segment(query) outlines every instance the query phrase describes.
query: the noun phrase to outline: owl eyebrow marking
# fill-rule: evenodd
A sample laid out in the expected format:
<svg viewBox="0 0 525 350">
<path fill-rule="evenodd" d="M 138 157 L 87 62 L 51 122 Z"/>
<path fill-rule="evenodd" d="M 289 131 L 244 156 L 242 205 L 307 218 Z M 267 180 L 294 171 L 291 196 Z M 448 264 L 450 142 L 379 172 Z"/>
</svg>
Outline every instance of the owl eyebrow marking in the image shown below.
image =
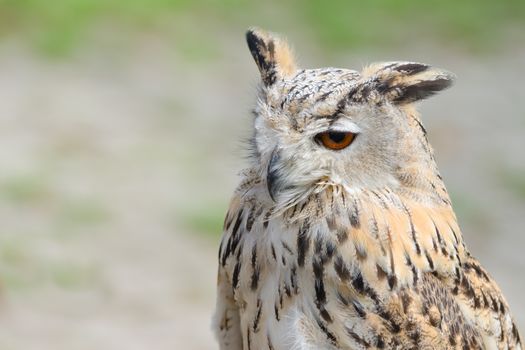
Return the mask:
<svg viewBox="0 0 525 350">
<path fill-rule="evenodd" d="M 342 99 L 337 103 L 336 109 L 333 113 L 325 115 L 321 115 L 313 116 L 314 118 L 319 119 L 325 119 L 329 121 L 329 125 L 331 126 L 343 115 L 341 115 L 345 108 L 347 104 L 346 97 Z"/>
</svg>

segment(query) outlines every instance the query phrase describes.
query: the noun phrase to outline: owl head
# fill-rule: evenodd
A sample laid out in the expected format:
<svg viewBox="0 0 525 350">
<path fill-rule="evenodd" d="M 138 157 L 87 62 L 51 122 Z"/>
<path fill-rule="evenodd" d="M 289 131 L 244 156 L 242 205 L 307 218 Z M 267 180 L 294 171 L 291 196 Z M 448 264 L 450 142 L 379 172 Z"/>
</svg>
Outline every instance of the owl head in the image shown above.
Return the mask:
<svg viewBox="0 0 525 350">
<path fill-rule="evenodd" d="M 266 181 L 268 198 L 281 208 L 289 207 L 317 191 L 321 191 L 328 186 L 343 187 L 348 191 L 358 191 L 364 189 L 388 188 L 394 191 L 404 186 L 421 186 L 420 190 L 431 189 L 424 175 L 429 169 L 437 171 L 424 129 L 413 107 L 413 103 L 428 97 L 450 86 L 453 79 L 452 74 L 425 64 L 410 62 L 390 62 L 371 65 L 360 71 L 336 68 L 298 69 L 290 48 L 281 38 L 258 29 L 250 29 L 246 35 L 248 46 L 261 75 L 261 82 L 254 114 L 253 151 L 253 166 Z"/>
</svg>

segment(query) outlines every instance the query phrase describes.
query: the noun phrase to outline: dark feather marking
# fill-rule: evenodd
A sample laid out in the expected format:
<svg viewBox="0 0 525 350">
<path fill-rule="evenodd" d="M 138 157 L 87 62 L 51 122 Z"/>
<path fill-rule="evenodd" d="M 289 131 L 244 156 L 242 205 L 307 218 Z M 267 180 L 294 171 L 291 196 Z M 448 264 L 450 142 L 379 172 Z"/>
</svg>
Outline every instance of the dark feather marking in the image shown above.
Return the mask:
<svg viewBox="0 0 525 350">
<path fill-rule="evenodd" d="M 459 243 L 458 237 L 455 231 L 450 225 L 450 224 L 448 225 L 454 237 L 454 239 L 457 246 Z"/>
<path fill-rule="evenodd" d="M 377 276 L 379 280 L 382 280 L 386 278 L 388 274 L 379 264 L 376 264 Z"/>
<path fill-rule="evenodd" d="M 394 274 L 388 276 L 388 283 L 391 290 L 393 290 L 397 285 L 397 276 Z"/>
<path fill-rule="evenodd" d="M 369 191 L 375 196 L 376 196 L 380 203 L 383 209 L 388 209 L 388 206 L 386 202 L 378 193 L 374 191 Z"/>
<path fill-rule="evenodd" d="M 272 242 L 271 244 L 271 251 L 273 259 L 276 261 L 277 259 L 275 248 Z"/>
<path fill-rule="evenodd" d="M 364 280 L 360 272 L 359 272 L 354 276 L 352 276 L 352 285 L 356 291 L 357 291 L 362 294 L 365 292 Z"/>
<path fill-rule="evenodd" d="M 438 247 L 436 241 L 434 237 L 432 237 L 432 242 L 434 251 L 437 252 L 438 252 Z"/>
<path fill-rule="evenodd" d="M 422 81 L 415 84 L 410 85 L 406 86 L 400 86 L 390 87 L 390 89 L 399 88 L 401 92 L 398 96 L 393 99 L 393 102 L 404 103 L 408 103 L 416 101 L 427 98 L 444 89 L 450 86 L 452 82 L 450 79 L 442 78 L 437 78 L 439 79 Z"/>
<path fill-rule="evenodd" d="M 259 266 L 258 266 L 254 268 L 251 278 L 251 290 L 254 291 L 257 289 L 260 275 L 260 270 Z"/>
<path fill-rule="evenodd" d="M 321 320 L 317 319 L 316 320 L 318 326 L 321 330 L 326 335 L 328 340 L 330 341 L 332 345 L 337 346 L 337 339 L 334 334 L 330 332 L 327 328 L 322 322 Z"/>
<path fill-rule="evenodd" d="M 320 232 L 318 232 L 315 239 L 314 246 L 314 251 L 315 255 L 320 255 L 322 251 L 323 243 L 323 241 L 322 236 Z"/>
<path fill-rule="evenodd" d="M 420 120 L 418 118 L 414 117 L 414 119 L 418 125 L 423 134 L 428 146 L 427 131 Z M 435 189 L 435 184 L 434 186 L 431 182 L 432 187 Z M 427 145 L 426 147 L 428 147 Z"/>
<path fill-rule="evenodd" d="M 329 91 L 323 94 L 319 97 L 317 98 L 315 102 L 317 103 L 320 102 L 325 101 L 330 95 L 331 93 L 332 95 L 333 91 Z"/>
<path fill-rule="evenodd" d="M 393 253 L 392 248 L 392 239 L 391 230 L 389 226 L 387 226 L 387 236 L 390 243 L 389 246 L 389 251 L 391 270 L 391 275 L 396 275 L 395 269 L 395 265 Z"/>
<path fill-rule="evenodd" d="M 356 300 L 352 300 L 352 304 L 354 308 L 357 313 L 361 318 L 365 318 L 366 316 L 366 312 L 364 308 L 361 303 L 360 303 Z"/>
<path fill-rule="evenodd" d="M 248 350 L 251 350 L 251 331 L 248 325 L 247 330 L 247 342 Z"/>
<path fill-rule="evenodd" d="M 260 276 L 260 268 L 257 264 L 257 249 L 256 251 L 257 246 L 255 243 L 252 249 L 251 263 L 253 271 L 252 273 L 251 280 L 251 290 L 254 291 L 257 289 Z"/>
<path fill-rule="evenodd" d="M 289 299 L 291 296 L 291 290 L 289 286 L 285 281 L 284 284 L 284 289 L 285 293 Z"/>
<path fill-rule="evenodd" d="M 232 286 L 234 290 L 238 287 L 239 278 L 239 274 L 241 269 L 241 260 L 238 260 L 234 268 L 234 270 L 232 278 Z"/>
<path fill-rule="evenodd" d="M 290 280 L 291 286 L 294 291 L 295 294 L 298 294 L 297 274 L 297 268 L 294 264 L 291 269 Z"/>
<path fill-rule="evenodd" d="M 453 294 L 456 295 L 459 293 L 459 287 L 461 283 L 462 277 L 462 275 L 458 267 L 456 267 L 455 272 L 454 284 L 455 286 L 452 291 Z"/>
<path fill-rule="evenodd" d="M 403 73 L 407 75 L 413 75 L 428 70 L 430 66 L 425 64 L 415 63 L 406 63 L 408 64 L 403 64 L 393 67 L 392 69 L 399 72 Z"/>
<path fill-rule="evenodd" d="M 294 217 L 296 212 L 298 208 L 298 205 L 294 205 L 292 208 L 292 212 L 290 213 L 290 217 L 292 218 Z"/>
<path fill-rule="evenodd" d="M 392 332 L 398 334 L 401 330 L 401 328 L 399 324 L 395 322 L 390 313 L 382 308 L 379 308 L 378 313 L 378 315 L 386 321 L 387 321 L 387 326 Z"/>
<path fill-rule="evenodd" d="M 359 90 L 358 87 L 353 87 L 347 94 L 346 99 L 350 102 L 356 102 L 358 101 L 354 100 L 354 96 L 358 91 Z"/>
<path fill-rule="evenodd" d="M 419 255 L 421 255 L 421 249 L 419 243 L 417 239 L 417 235 L 413 221 L 412 216 L 412 215 L 406 206 L 403 203 L 403 206 L 408 217 L 410 226 L 412 239 L 415 246 L 416 252 Z"/>
<path fill-rule="evenodd" d="M 270 216 L 272 215 L 272 211 L 271 209 L 266 212 L 263 222 L 263 225 L 264 229 L 267 229 L 269 222 Z"/>
<path fill-rule="evenodd" d="M 336 296 L 342 305 L 343 304 L 344 306 L 348 306 L 349 305 L 349 301 L 338 291 L 336 291 Z"/>
<path fill-rule="evenodd" d="M 229 238 L 225 249 L 222 257 L 222 261 L 221 262 L 222 266 L 225 266 L 227 258 L 235 251 L 240 239 L 238 232 L 242 219 L 243 210 L 241 208 L 238 213 L 236 221 L 231 234 Z"/>
<path fill-rule="evenodd" d="M 421 336 L 420 331 L 418 328 L 414 328 L 409 334 L 410 337 L 414 344 L 419 344 L 420 342 L 420 338 Z M 412 326 L 415 327 L 415 326 L 416 325 Z"/>
<path fill-rule="evenodd" d="M 246 228 L 247 232 L 250 232 L 253 226 L 253 225 L 255 218 L 255 213 L 253 209 L 253 207 L 250 211 L 246 221 Z"/>
<path fill-rule="evenodd" d="M 381 335 L 377 335 L 376 347 L 379 349 L 383 349 L 385 346 L 384 340 L 383 339 Z"/>
<path fill-rule="evenodd" d="M 230 228 L 232 221 L 230 217 L 230 212 L 228 211 L 226 215 L 224 220 L 223 229 L 227 231 Z"/>
<path fill-rule="evenodd" d="M 320 258 L 315 258 L 312 264 L 315 278 L 314 285 L 315 292 L 316 298 L 316 305 L 321 315 L 325 321 L 329 322 L 329 323 L 333 321 L 331 317 L 325 308 L 326 300 L 326 292 L 324 286 L 324 267 L 323 263 Z"/>
<path fill-rule="evenodd" d="M 481 307 L 481 299 L 475 296 L 474 295 L 473 301 L 474 299 L 474 308 L 477 309 Z"/>
<path fill-rule="evenodd" d="M 223 252 L 222 249 L 223 249 L 224 239 L 221 239 L 218 252 L 218 259 L 220 260 L 221 257 Z"/>
<path fill-rule="evenodd" d="M 227 244 L 223 253 L 221 261 L 221 265 L 224 267 L 226 263 L 226 261 L 229 255 L 230 255 L 231 249 L 232 238 L 230 237 L 228 240 Z"/>
<path fill-rule="evenodd" d="M 473 269 L 479 277 L 485 279 L 483 280 L 488 281 L 490 280 L 488 274 L 477 264 L 469 262 L 465 262 L 464 265 L 465 271 L 470 271 L 468 270 Z"/>
<path fill-rule="evenodd" d="M 412 265 L 411 269 L 413 276 L 413 285 L 416 286 L 418 281 L 418 271 L 415 265 Z"/>
<path fill-rule="evenodd" d="M 457 342 L 456 344 L 456 335 L 454 334 L 450 334 L 449 337 L 449 342 L 452 346 L 456 346 Z"/>
<path fill-rule="evenodd" d="M 256 264 L 257 258 L 257 246 L 255 243 L 252 248 L 251 263 L 252 267 L 254 268 Z"/>
<path fill-rule="evenodd" d="M 338 228 L 336 232 L 336 236 L 338 241 L 338 243 L 342 244 L 343 243 L 348 239 L 348 231 L 344 228 Z"/>
<path fill-rule="evenodd" d="M 331 115 L 326 117 L 327 118 L 332 120 L 332 123 L 337 119 L 344 110 L 345 109 L 347 104 L 347 99 L 345 95 L 343 98 L 339 100 L 337 104 L 336 109 Z"/>
<path fill-rule="evenodd" d="M 310 239 L 308 236 L 309 225 L 306 221 L 305 225 L 304 223 L 299 231 L 299 233 L 297 239 L 297 252 L 298 250 L 297 259 L 299 267 L 303 267 L 305 263 L 306 252 L 309 250 L 310 244 Z"/>
<path fill-rule="evenodd" d="M 309 203 L 308 201 L 304 201 L 301 205 L 299 209 L 299 214 L 303 214 L 302 213 L 304 209 Z"/>
<path fill-rule="evenodd" d="M 269 41 L 267 45 L 263 39 L 258 36 L 255 32 L 249 30 L 246 34 L 246 40 L 251 53 L 259 68 L 261 73 L 262 79 L 265 85 L 270 86 L 274 84 L 277 78 L 276 75 L 276 65 L 274 57 L 274 41 Z"/>
<path fill-rule="evenodd" d="M 333 242 L 329 240 L 327 240 L 325 245 L 326 253 L 326 260 L 328 261 L 332 258 L 334 254 L 337 249 L 336 245 Z"/>
<path fill-rule="evenodd" d="M 269 333 L 267 336 L 267 341 L 269 350 L 274 350 L 274 349 Z"/>
<path fill-rule="evenodd" d="M 472 299 L 475 298 L 475 292 L 472 286 L 467 278 L 463 278 L 461 282 L 461 286 L 465 295 L 466 295 L 468 299 Z M 496 310 L 494 311 L 497 311 L 497 307 Z"/>
<path fill-rule="evenodd" d="M 434 270 L 434 263 L 429 253 L 425 249 L 425 255 L 428 263 L 431 270 Z"/>
<path fill-rule="evenodd" d="M 504 315 L 506 313 L 506 309 L 504 304 L 502 300 L 500 298 L 499 303 L 499 310 L 500 314 Z"/>
<path fill-rule="evenodd" d="M 405 292 L 404 294 L 403 292 L 401 299 L 403 307 L 403 310 L 406 315 L 408 312 L 408 308 L 410 304 L 412 301 L 412 299 L 409 294 Z"/>
<path fill-rule="evenodd" d="M 516 340 L 517 344 L 520 344 L 521 342 L 519 333 L 515 323 L 513 321 L 512 326 L 512 333 L 514 337 Z"/>
<path fill-rule="evenodd" d="M 256 333 L 259 331 L 259 323 L 262 311 L 262 307 L 263 305 L 262 300 L 258 298 L 257 301 L 257 311 L 253 324 L 253 332 Z"/>
<path fill-rule="evenodd" d="M 360 226 L 359 214 L 360 210 L 359 208 L 358 201 L 356 200 L 354 200 L 354 205 L 351 211 L 349 219 L 350 219 L 351 226 L 356 229 L 358 229 Z"/>
<path fill-rule="evenodd" d="M 450 256 L 449 255 L 449 254 L 445 247 L 442 247 L 441 250 L 442 254 L 446 257 Z"/>
<path fill-rule="evenodd" d="M 242 255 L 243 248 L 242 244 L 237 251 L 236 257 L 235 255 L 236 260 L 240 260 L 240 256 Z"/>
<path fill-rule="evenodd" d="M 485 308 L 490 307 L 489 302 L 487 298 L 485 293 L 482 290 L 481 293 L 483 301 L 483 307 Z"/>
<path fill-rule="evenodd" d="M 294 253 L 293 251 L 287 243 L 283 241 L 281 241 L 284 249 L 288 251 L 289 253 L 293 255 Z"/>
<path fill-rule="evenodd" d="M 334 264 L 334 268 L 337 274 L 342 281 L 346 281 L 350 279 L 350 272 L 343 259 L 339 254 L 335 259 Z"/>
<path fill-rule="evenodd" d="M 370 346 L 370 344 L 364 339 L 360 337 L 353 331 L 349 328 L 350 327 L 345 326 L 345 330 L 350 337 L 358 344 L 365 347 L 365 348 L 369 348 Z"/>
</svg>

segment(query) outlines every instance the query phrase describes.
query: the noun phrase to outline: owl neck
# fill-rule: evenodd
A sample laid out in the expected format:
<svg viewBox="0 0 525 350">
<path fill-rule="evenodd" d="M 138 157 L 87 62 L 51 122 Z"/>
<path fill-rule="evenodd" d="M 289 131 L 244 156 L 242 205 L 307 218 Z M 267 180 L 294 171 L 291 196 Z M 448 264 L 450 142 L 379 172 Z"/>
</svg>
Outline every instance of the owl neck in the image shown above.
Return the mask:
<svg viewBox="0 0 525 350">
<path fill-rule="evenodd" d="M 342 259 L 350 268 L 360 272 L 364 279 L 370 281 L 385 281 L 385 288 L 391 289 L 416 283 L 426 271 L 450 277 L 466 258 L 466 252 L 462 237 L 453 211 L 449 204 L 430 201 L 421 202 L 413 192 L 407 196 L 389 189 L 365 190 L 350 193 L 341 188 L 331 187 L 324 191 L 311 196 L 282 215 L 288 225 L 302 227 L 306 225 L 311 228 L 312 239 L 322 239 L 330 242 L 338 247 Z"/>
<path fill-rule="evenodd" d="M 426 130 L 421 122 L 417 113 L 412 106 L 407 106 L 405 109 L 410 127 L 411 133 L 407 136 L 405 153 L 407 157 L 402 167 L 397 170 L 395 176 L 399 182 L 399 186 L 393 190 L 403 197 L 408 197 L 423 204 L 431 202 L 437 205 L 451 206 L 450 198 L 438 169 L 435 158 L 433 149 L 428 140 Z"/>
<path fill-rule="evenodd" d="M 247 223 L 253 228 L 258 221 L 262 228 L 277 227 L 280 233 L 290 232 L 294 234 L 289 237 L 292 246 L 297 241 L 297 249 L 308 249 L 297 253 L 300 256 L 327 254 L 336 259 L 331 252 L 317 252 L 313 243 L 320 240 L 326 243 L 318 247 L 337 246 L 342 260 L 348 268 L 359 272 L 363 278 L 371 283 L 376 280 L 390 289 L 415 283 L 422 278 L 422 273 L 430 272 L 445 276 L 453 276 L 456 269 L 468 257 L 452 206 L 444 201 L 426 199 L 421 189 L 416 186 L 412 187 L 348 190 L 344 186 L 330 185 L 318 191 L 310 193 L 307 197 L 283 212 L 278 212 L 274 202 L 268 201 L 265 184 L 256 171 L 248 172 L 237 190 L 238 198 L 235 203 L 244 203 L 252 209 L 243 211 L 248 215 Z M 229 214 L 226 221 L 232 224 L 235 216 Z M 270 236 L 266 238 L 274 237 L 280 241 L 284 236 Z M 275 232 L 274 228 L 267 231 Z"/>
</svg>

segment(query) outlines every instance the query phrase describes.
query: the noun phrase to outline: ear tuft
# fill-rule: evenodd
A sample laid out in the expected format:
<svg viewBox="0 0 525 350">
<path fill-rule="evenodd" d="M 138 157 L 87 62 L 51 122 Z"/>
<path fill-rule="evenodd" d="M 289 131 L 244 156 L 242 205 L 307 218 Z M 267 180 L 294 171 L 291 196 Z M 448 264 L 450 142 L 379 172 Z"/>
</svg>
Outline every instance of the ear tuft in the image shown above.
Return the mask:
<svg viewBox="0 0 525 350">
<path fill-rule="evenodd" d="M 394 103 L 404 104 L 413 102 L 427 98 L 451 86 L 453 82 L 453 77 L 449 75 L 449 76 L 436 75 L 432 80 L 428 80 L 412 81 L 404 85 L 400 85 L 395 88 L 400 90 L 393 99 Z"/>
<path fill-rule="evenodd" d="M 274 84 L 277 79 L 281 79 L 285 77 L 290 76 L 296 71 L 295 59 L 289 46 L 285 41 L 274 35 L 256 28 L 250 28 L 246 34 L 246 40 L 251 53 L 259 69 L 264 86 L 270 86 Z"/>
<path fill-rule="evenodd" d="M 377 90 L 395 104 L 405 104 L 410 103 L 427 98 L 451 86 L 456 77 L 452 73 L 432 67 L 426 64 L 410 62 L 394 62 L 385 64 L 375 65 L 367 68 L 364 72 L 369 79 L 373 80 Z"/>
</svg>

